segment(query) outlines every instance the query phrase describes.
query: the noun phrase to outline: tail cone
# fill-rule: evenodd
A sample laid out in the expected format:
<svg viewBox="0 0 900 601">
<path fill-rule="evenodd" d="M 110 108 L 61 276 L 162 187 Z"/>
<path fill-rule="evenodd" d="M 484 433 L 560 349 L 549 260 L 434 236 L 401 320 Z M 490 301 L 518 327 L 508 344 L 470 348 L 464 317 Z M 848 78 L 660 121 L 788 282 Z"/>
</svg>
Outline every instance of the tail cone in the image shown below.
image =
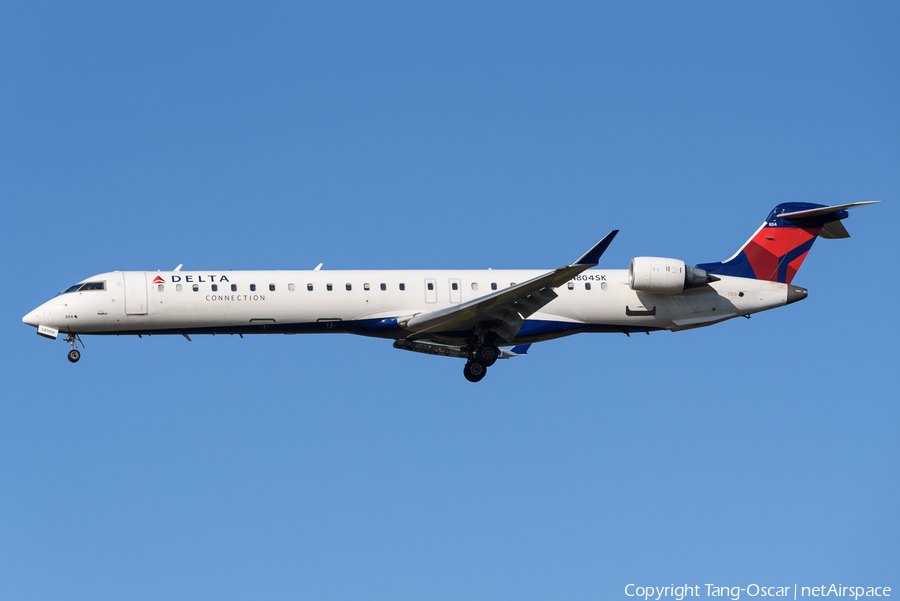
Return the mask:
<svg viewBox="0 0 900 601">
<path fill-rule="evenodd" d="M 791 304 L 798 301 L 805 299 L 808 295 L 807 289 L 793 285 L 788 287 L 787 299 L 786 304 Z"/>
</svg>

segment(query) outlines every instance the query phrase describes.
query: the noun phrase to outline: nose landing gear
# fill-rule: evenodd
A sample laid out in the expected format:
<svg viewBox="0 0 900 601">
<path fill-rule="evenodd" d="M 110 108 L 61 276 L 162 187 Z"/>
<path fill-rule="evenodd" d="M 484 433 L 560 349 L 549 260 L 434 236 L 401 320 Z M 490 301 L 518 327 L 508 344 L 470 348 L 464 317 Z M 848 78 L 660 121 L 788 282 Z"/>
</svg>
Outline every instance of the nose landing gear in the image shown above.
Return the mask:
<svg viewBox="0 0 900 601">
<path fill-rule="evenodd" d="M 77 347 L 80 342 L 83 349 L 84 345 L 82 340 L 75 334 L 70 333 L 64 340 L 67 342 L 69 342 L 72 347 L 67 356 L 68 360 L 72 363 L 78 362 L 81 356 L 81 354 Z"/>
</svg>

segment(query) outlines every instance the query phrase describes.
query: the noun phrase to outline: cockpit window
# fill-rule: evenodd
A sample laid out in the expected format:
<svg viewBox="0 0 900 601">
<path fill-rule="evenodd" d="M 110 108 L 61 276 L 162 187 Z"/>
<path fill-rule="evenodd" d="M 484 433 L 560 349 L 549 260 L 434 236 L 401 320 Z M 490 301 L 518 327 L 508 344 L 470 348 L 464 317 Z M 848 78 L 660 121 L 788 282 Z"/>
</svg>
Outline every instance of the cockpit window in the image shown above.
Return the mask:
<svg viewBox="0 0 900 601">
<path fill-rule="evenodd" d="M 57 296 L 68 293 L 80 291 L 99 290 L 105 290 L 105 282 L 88 282 L 77 284 L 59 293 Z"/>
</svg>

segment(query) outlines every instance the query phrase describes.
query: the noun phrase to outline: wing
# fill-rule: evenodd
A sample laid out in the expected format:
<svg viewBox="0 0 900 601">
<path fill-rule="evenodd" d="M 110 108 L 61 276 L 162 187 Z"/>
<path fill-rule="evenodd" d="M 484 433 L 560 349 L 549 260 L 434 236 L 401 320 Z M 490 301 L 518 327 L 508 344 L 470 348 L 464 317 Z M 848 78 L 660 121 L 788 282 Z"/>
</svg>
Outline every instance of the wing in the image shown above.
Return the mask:
<svg viewBox="0 0 900 601">
<path fill-rule="evenodd" d="M 502 339 L 508 342 L 512 341 L 525 319 L 559 296 L 553 289 L 563 285 L 581 272 L 597 265 L 600 258 L 619 231 L 614 229 L 573 264 L 568 265 L 503 290 L 445 309 L 398 319 L 399 325 L 410 332 L 409 338 L 420 338 L 443 332 L 460 332 L 479 327 L 486 331 L 493 331 Z"/>
</svg>

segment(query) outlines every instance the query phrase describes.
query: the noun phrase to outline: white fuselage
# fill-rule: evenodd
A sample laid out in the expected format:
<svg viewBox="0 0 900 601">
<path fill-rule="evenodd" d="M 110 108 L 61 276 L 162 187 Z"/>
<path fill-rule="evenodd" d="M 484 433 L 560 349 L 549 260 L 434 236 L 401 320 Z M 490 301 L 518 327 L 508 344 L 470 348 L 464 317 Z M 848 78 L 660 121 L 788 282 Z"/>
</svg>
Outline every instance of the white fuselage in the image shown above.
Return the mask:
<svg viewBox="0 0 900 601">
<path fill-rule="evenodd" d="M 464 303 L 546 273 L 539 270 L 441 270 L 315 271 L 243 271 L 109 272 L 88 279 L 83 282 L 104 282 L 100 289 L 62 293 L 28 314 L 22 321 L 34 326 L 46 326 L 68 334 L 155 334 L 344 332 L 395 339 L 406 338 L 401 319 Z M 556 290 L 558 297 L 526 319 L 514 343 L 534 342 L 581 332 L 629 332 L 700 327 L 784 305 L 788 297 L 788 285 L 776 282 L 725 276 L 705 286 L 670 295 L 650 294 L 630 290 L 627 270 L 590 269 Z M 438 342 L 465 343 L 466 331 L 434 337 Z"/>
</svg>

